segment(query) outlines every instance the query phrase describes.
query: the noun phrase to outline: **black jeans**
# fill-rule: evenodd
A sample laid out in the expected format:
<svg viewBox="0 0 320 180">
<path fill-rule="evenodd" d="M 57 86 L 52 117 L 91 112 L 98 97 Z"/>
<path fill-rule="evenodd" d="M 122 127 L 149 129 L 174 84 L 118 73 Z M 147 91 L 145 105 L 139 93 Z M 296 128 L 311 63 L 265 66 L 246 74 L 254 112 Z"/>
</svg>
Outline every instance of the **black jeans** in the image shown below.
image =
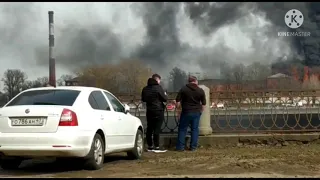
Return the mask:
<svg viewBox="0 0 320 180">
<path fill-rule="evenodd" d="M 146 116 L 147 120 L 147 127 L 146 138 L 148 146 L 151 147 L 154 145 L 155 147 L 159 147 L 160 143 L 160 134 L 162 125 L 164 121 L 164 111 L 153 111 L 147 110 Z"/>
</svg>

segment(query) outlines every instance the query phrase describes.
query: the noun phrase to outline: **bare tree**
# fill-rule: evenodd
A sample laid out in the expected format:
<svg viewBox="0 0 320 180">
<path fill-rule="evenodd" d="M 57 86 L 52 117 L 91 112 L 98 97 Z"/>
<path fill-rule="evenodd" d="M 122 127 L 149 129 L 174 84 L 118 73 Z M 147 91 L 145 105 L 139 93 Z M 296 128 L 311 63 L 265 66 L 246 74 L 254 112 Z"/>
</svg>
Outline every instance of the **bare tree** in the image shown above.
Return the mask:
<svg viewBox="0 0 320 180">
<path fill-rule="evenodd" d="M 147 80 L 151 75 L 151 68 L 149 68 L 144 64 L 140 61 L 136 60 L 127 60 L 117 65 L 118 71 L 120 76 L 118 78 L 118 82 L 122 84 L 123 85 L 119 88 L 124 87 L 126 92 L 130 94 L 139 94 L 144 86 L 146 85 Z"/>
<path fill-rule="evenodd" d="M 33 88 L 42 87 L 46 87 L 49 83 L 49 78 L 47 77 L 40 77 L 35 80 L 26 81 L 23 85 L 22 89 L 24 90 L 26 89 Z"/>
<path fill-rule="evenodd" d="M 4 72 L 4 74 L 2 80 L 4 84 L 4 89 L 9 99 L 13 98 L 16 95 L 20 92 L 21 92 L 24 86 L 24 84 L 27 78 L 27 76 L 25 73 L 18 69 L 9 69 Z"/>
<path fill-rule="evenodd" d="M 246 79 L 248 82 L 249 88 L 256 89 L 262 89 L 266 88 L 267 84 L 267 79 L 271 74 L 271 68 L 270 66 L 266 64 L 262 64 L 259 62 L 253 62 L 253 63 L 247 66 L 245 71 L 246 73 L 245 81 Z"/>
<path fill-rule="evenodd" d="M 263 80 L 267 78 L 267 77 L 271 75 L 271 70 L 270 66 L 262 64 L 259 62 L 254 62 L 246 67 L 247 77 L 248 80 Z"/>
<path fill-rule="evenodd" d="M 245 80 L 246 74 L 245 70 L 245 66 L 244 65 L 240 63 L 241 64 L 237 64 L 232 67 L 232 71 L 234 80 L 236 82 L 237 86 L 236 88 L 239 90 L 243 89 L 242 88 L 242 86 Z"/>
<path fill-rule="evenodd" d="M 230 65 L 226 62 L 224 62 L 220 64 L 220 75 L 221 79 L 223 79 L 225 86 L 226 89 L 224 90 L 229 90 L 231 89 L 232 77 L 232 69 Z"/>
<path fill-rule="evenodd" d="M 175 67 L 171 70 L 170 75 L 170 83 L 172 86 L 173 91 L 178 91 L 184 84 L 185 86 L 188 76 L 187 78 L 187 73 L 179 68 Z"/>
<path fill-rule="evenodd" d="M 122 92 L 133 94 L 139 94 L 144 86 L 146 85 L 147 79 L 151 76 L 152 70 L 149 68 L 139 60 L 127 60 L 117 64 L 109 64 L 97 66 L 88 67 L 81 69 L 76 72 L 77 75 L 81 85 L 98 87 L 109 90 L 110 92 L 117 93 L 124 93 Z"/>
<path fill-rule="evenodd" d="M 4 93 L 0 92 L 0 107 L 2 107 L 7 101 L 7 97 Z"/>
<path fill-rule="evenodd" d="M 112 92 L 117 92 L 119 89 L 119 85 L 117 81 L 119 74 L 118 70 L 116 65 L 111 65 L 107 64 L 109 65 L 103 65 L 96 67 L 97 66 L 87 67 L 79 70 L 77 73 L 81 85 L 88 86 L 98 87 L 101 88 L 106 89 Z"/>
</svg>

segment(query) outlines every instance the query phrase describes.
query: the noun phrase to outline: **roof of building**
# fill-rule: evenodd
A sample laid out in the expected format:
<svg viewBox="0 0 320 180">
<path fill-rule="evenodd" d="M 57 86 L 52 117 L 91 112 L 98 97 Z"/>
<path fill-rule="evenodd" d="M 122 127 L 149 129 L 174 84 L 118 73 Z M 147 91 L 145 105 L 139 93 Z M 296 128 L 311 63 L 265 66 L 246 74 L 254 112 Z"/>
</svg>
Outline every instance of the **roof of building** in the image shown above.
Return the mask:
<svg viewBox="0 0 320 180">
<path fill-rule="evenodd" d="M 77 82 L 81 79 L 78 77 L 76 77 L 69 80 L 64 80 L 67 82 Z"/>
<path fill-rule="evenodd" d="M 291 77 L 287 75 L 282 73 L 278 73 L 273 75 L 272 75 L 267 78 L 286 78 Z"/>
</svg>

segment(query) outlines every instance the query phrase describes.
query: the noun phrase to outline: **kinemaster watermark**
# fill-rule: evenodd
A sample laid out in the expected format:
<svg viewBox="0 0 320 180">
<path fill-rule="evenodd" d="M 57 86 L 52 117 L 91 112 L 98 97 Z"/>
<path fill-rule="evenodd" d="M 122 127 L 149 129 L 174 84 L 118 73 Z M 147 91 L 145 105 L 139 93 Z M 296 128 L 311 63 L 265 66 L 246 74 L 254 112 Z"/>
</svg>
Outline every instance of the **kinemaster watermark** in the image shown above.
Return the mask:
<svg viewBox="0 0 320 180">
<path fill-rule="evenodd" d="M 291 9 L 286 13 L 284 18 L 285 22 L 285 23 L 288 27 L 292 29 L 296 29 L 302 26 L 303 22 L 304 22 L 304 18 L 303 13 L 296 9 Z M 282 37 L 285 36 L 291 37 L 292 36 L 298 36 L 296 37 L 303 36 L 311 36 L 311 33 L 309 32 L 293 31 L 295 32 L 278 32 L 278 36 Z"/>
</svg>

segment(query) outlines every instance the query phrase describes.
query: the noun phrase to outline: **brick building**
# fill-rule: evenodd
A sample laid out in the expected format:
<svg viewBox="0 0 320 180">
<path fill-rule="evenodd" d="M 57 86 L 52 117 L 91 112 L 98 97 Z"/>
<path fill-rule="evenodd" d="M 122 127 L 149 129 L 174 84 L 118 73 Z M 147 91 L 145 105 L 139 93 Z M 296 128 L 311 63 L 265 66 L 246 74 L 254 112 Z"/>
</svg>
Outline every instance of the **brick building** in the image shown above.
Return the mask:
<svg viewBox="0 0 320 180">
<path fill-rule="evenodd" d="M 300 87 L 301 83 L 302 82 L 298 81 L 294 78 L 285 74 L 279 73 L 272 75 L 267 78 L 267 89 L 294 89 Z"/>
<path fill-rule="evenodd" d="M 95 79 L 93 78 L 88 78 L 84 79 L 77 77 L 74 78 L 69 80 L 67 80 L 65 81 L 65 85 L 68 86 L 90 86 L 94 87 L 95 85 Z"/>
<path fill-rule="evenodd" d="M 277 89 L 290 89 L 298 87 L 300 87 L 301 83 L 290 76 L 281 73 L 277 73 L 266 78 L 267 79 L 259 80 L 247 80 L 242 82 L 238 82 L 229 80 L 219 79 L 209 79 L 199 80 L 199 83 L 207 86 L 211 89 L 215 90 L 216 91 L 224 91 L 229 90 L 233 91 L 240 90 L 256 90 Z"/>
</svg>

